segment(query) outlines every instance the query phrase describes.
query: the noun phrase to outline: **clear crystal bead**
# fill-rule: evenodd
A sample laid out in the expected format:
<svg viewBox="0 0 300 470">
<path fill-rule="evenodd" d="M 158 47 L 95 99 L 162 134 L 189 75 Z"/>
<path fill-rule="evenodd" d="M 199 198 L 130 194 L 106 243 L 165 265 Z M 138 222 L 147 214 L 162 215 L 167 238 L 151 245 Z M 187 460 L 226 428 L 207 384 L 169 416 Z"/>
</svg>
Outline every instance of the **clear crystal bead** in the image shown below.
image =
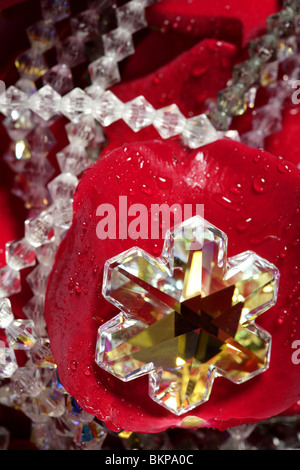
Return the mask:
<svg viewBox="0 0 300 470">
<path fill-rule="evenodd" d="M 155 111 L 151 104 L 146 100 L 144 96 L 138 96 L 138 97 L 126 103 L 124 106 L 122 115 L 123 119 L 131 129 L 135 132 L 137 132 L 143 128 L 149 126 L 153 121 L 155 115 Z"/>
<path fill-rule="evenodd" d="M 29 417 L 33 422 L 45 422 L 50 418 L 54 418 L 59 417 L 63 415 L 65 410 L 64 395 L 58 391 L 48 388 L 43 391 L 36 397 L 28 397 L 22 402 L 21 409 L 25 415 Z"/>
<path fill-rule="evenodd" d="M 73 83 L 73 79 L 71 70 L 68 65 L 62 63 L 58 63 L 60 64 L 55 65 L 46 72 L 43 76 L 43 85 L 49 84 L 55 91 L 61 95 L 64 95 L 72 90 L 74 86 Z"/>
<path fill-rule="evenodd" d="M 132 38 L 132 34 L 123 27 L 119 27 L 102 36 L 104 48 L 105 55 L 111 56 L 118 62 L 119 62 L 130 55 L 134 54 L 134 47 Z"/>
<path fill-rule="evenodd" d="M 32 110 L 39 116 L 46 121 L 50 120 L 52 118 L 59 113 L 60 109 L 60 105 L 61 97 L 50 85 L 46 85 L 37 91 L 38 92 L 31 96 L 29 100 L 29 105 Z"/>
<path fill-rule="evenodd" d="M 273 60 L 276 56 L 277 41 L 275 36 L 272 34 L 267 34 L 262 36 L 261 36 L 250 41 L 249 44 L 250 57 L 257 57 L 263 62 L 267 62 Z"/>
<path fill-rule="evenodd" d="M 92 100 L 83 90 L 79 88 L 75 88 L 61 99 L 61 112 L 71 121 L 77 123 L 83 116 L 91 114 L 92 108 Z"/>
<path fill-rule="evenodd" d="M 30 96 L 36 92 L 37 90 L 35 83 L 31 80 L 26 78 L 20 78 L 16 83 L 16 87 L 22 91 L 28 96 Z"/>
<path fill-rule="evenodd" d="M 64 199 L 61 198 L 56 201 L 55 206 L 53 212 L 53 216 L 56 227 L 57 226 L 65 230 L 69 229 L 71 225 L 73 217 L 73 211 L 72 200 Z"/>
<path fill-rule="evenodd" d="M 36 397 L 41 393 L 43 385 L 41 381 L 39 368 L 34 367 L 26 366 L 24 367 L 19 367 L 15 372 L 11 378 L 12 388 L 17 397 L 23 397 L 27 397 L 25 396 Z"/>
<path fill-rule="evenodd" d="M 21 284 L 20 275 L 19 271 L 17 271 L 13 269 L 8 266 L 6 266 L 0 269 L 0 298 L 9 297 L 14 294 L 19 293 L 21 290 Z"/>
<path fill-rule="evenodd" d="M 25 221 L 25 237 L 32 246 L 37 247 L 53 241 L 54 237 L 53 219 L 51 215 L 44 211 L 42 213 L 35 217 L 30 218 Z"/>
<path fill-rule="evenodd" d="M 28 98 L 26 94 L 15 86 L 10 86 L 1 96 L 0 109 L 3 114 L 7 116 L 15 113 L 16 112 L 20 113 L 23 109 L 27 107 L 28 103 Z"/>
<path fill-rule="evenodd" d="M 277 52 L 276 50 L 277 57 L 279 61 L 283 61 L 297 53 L 298 46 L 297 43 L 297 38 L 294 36 L 289 36 L 291 37 L 283 38 L 279 39 L 277 45 Z"/>
<path fill-rule="evenodd" d="M 28 143 L 32 152 L 33 153 L 40 158 L 41 157 L 46 157 L 48 153 L 52 150 L 56 143 L 54 136 L 49 127 L 44 125 L 39 125 L 37 124 L 32 132 L 27 136 L 26 140 Z"/>
<path fill-rule="evenodd" d="M 15 242 L 10 242 L 6 244 L 6 259 L 7 265 L 16 270 L 20 270 L 34 265 L 35 263 L 35 252 L 31 245 L 27 242 L 28 241 L 24 238 L 20 240 Z"/>
<path fill-rule="evenodd" d="M 91 165 L 90 164 L 85 148 L 74 143 L 66 147 L 56 155 L 59 166 L 62 173 L 70 173 L 76 176 L 80 174 L 87 168 Z"/>
<path fill-rule="evenodd" d="M 55 364 L 50 345 L 50 340 L 47 338 L 39 338 L 34 345 L 30 351 L 30 356 L 32 360 L 36 367 L 45 368 L 54 368 Z"/>
<path fill-rule="evenodd" d="M 238 83 L 243 85 L 247 88 L 254 84 L 258 83 L 260 76 L 260 72 L 261 62 L 258 57 L 254 57 L 250 59 L 238 64 L 234 66 L 233 71 L 233 80 L 235 84 Z"/>
<path fill-rule="evenodd" d="M 133 0 L 128 2 L 124 5 L 117 8 L 116 11 L 118 26 L 124 28 L 132 33 L 133 33 L 147 26 L 147 22 L 145 16 L 145 8 L 142 1 Z"/>
<path fill-rule="evenodd" d="M 82 39 L 76 36 L 69 36 L 61 42 L 57 43 L 56 50 L 57 63 L 61 64 L 65 64 L 70 67 L 74 67 L 84 62 L 86 59 L 85 45 Z"/>
<path fill-rule="evenodd" d="M 45 74 L 47 70 L 47 66 L 45 62 L 44 56 L 38 50 L 34 49 L 29 49 L 18 56 L 15 61 L 15 65 L 21 77 L 30 79 L 34 81 Z"/>
<path fill-rule="evenodd" d="M 20 141 L 25 139 L 25 138 L 34 128 L 35 123 L 31 111 L 29 110 L 22 110 L 20 111 L 13 111 L 4 119 L 3 123 L 10 138 L 14 141 Z"/>
<path fill-rule="evenodd" d="M 153 123 L 154 126 L 162 138 L 165 139 L 177 135 L 181 133 L 186 123 L 186 119 L 180 111 L 176 104 L 172 104 L 172 105 L 162 108 L 156 111 L 155 116 Z"/>
<path fill-rule="evenodd" d="M 36 154 L 37 155 L 31 155 L 31 159 L 24 161 L 24 173 L 28 181 L 35 184 L 39 184 L 43 185 L 54 175 L 55 171 L 49 160 L 46 158 L 39 158 L 40 155 Z"/>
<path fill-rule="evenodd" d="M 44 296 L 46 291 L 48 279 L 51 269 L 49 266 L 39 265 L 37 265 L 26 278 L 26 280 L 30 287 L 33 293 L 37 296 Z"/>
<path fill-rule="evenodd" d="M 229 130 L 225 131 L 218 131 L 218 139 L 228 139 L 240 142 L 241 141 L 239 133 L 237 130 Z"/>
<path fill-rule="evenodd" d="M 54 202 L 55 202 L 61 199 L 68 201 L 73 198 L 74 193 L 78 184 L 78 180 L 76 176 L 70 173 L 64 173 L 59 175 L 55 178 L 48 184 L 48 188 L 50 192 L 52 198 Z"/>
<path fill-rule="evenodd" d="M 68 123 L 65 127 L 68 137 L 68 139 L 71 145 L 77 145 L 81 147 L 87 147 L 91 142 L 95 140 L 98 132 L 97 126 L 94 119 L 91 115 L 84 116 L 76 123 L 71 123 L 73 122 Z"/>
<path fill-rule="evenodd" d="M 27 318 L 33 321 L 35 325 L 35 330 L 39 337 L 45 336 L 46 329 L 46 325 L 44 315 L 44 297 L 41 295 L 34 295 L 24 307 L 23 306 L 23 311 Z"/>
<path fill-rule="evenodd" d="M 119 68 L 117 63 L 114 59 L 114 57 L 108 56 L 103 56 L 92 62 L 89 66 L 89 71 L 92 83 L 98 85 L 104 89 L 108 88 L 116 83 L 120 81 L 120 75 Z"/>
<path fill-rule="evenodd" d="M 14 351 L 10 348 L 0 348 L 0 379 L 4 379 L 9 378 L 14 374 L 18 367 Z"/>
<path fill-rule="evenodd" d="M 204 114 L 187 119 L 186 125 L 182 132 L 183 142 L 191 148 L 197 148 L 215 141 L 218 139 L 218 133 L 205 114 Z"/>
<path fill-rule="evenodd" d="M 280 11 L 274 14 L 269 16 L 266 21 L 267 25 L 267 29 L 269 33 L 273 34 L 278 37 L 286 37 L 290 36 L 294 34 L 294 13 L 291 8 L 287 7 L 287 8 Z"/>
<path fill-rule="evenodd" d="M 101 425 L 93 421 L 89 423 L 82 423 L 78 425 L 74 438 L 74 442 L 82 449 L 89 450 L 100 450 L 107 435 L 107 434 L 104 430 Z"/>
<path fill-rule="evenodd" d="M 279 65 L 278 61 L 273 61 L 268 63 L 262 64 L 260 72 L 260 83 L 262 86 L 266 86 L 276 81 L 278 77 L 278 73 Z"/>
<path fill-rule="evenodd" d="M 218 109 L 223 112 L 230 116 L 235 116 L 244 114 L 248 108 L 253 106 L 249 104 L 252 95 L 250 96 L 252 90 L 255 90 L 255 86 L 248 90 L 246 90 L 244 86 L 240 84 L 236 84 L 226 88 L 218 93 Z"/>
<path fill-rule="evenodd" d="M 0 299 L 0 329 L 4 329 L 14 320 L 14 316 L 12 310 L 10 300 L 7 298 L 2 298 L 4 299 Z"/>
<path fill-rule="evenodd" d="M 41 20 L 36 23 L 32 25 L 27 28 L 27 34 L 29 39 L 31 43 L 34 48 L 39 50 L 41 53 L 51 48 L 55 43 L 57 39 L 56 29 L 53 23 L 45 20 Z"/>
<path fill-rule="evenodd" d="M 41 0 L 41 10 L 43 18 L 54 22 L 58 22 L 70 16 L 70 7 L 69 0 Z"/>
<path fill-rule="evenodd" d="M 94 101 L 93 106 L 93 117 L 100 122 L 101 125 L 105 127 L 120 119 L 122 117 L 124 105 L 112 92 L 108 90 L 102 94 L 99 98 Z"/>
<path fill-rule="evenodd" d="M 37 258 L 39 263 L 40 263 L 47 266 L 52 266 L 54 262 L 55 255 L 57 250 L 57 244 L 54 242 L 50 243 L 48 243 L 40 246 L 35 249 Z"/>
<path fill-rule="evenodd" d="M 73 18 L 71 18 L 71 26 L 73 34 L 81 38 L 82 40 L 87 41 L 92 39 L 100 35 L 99 13 L 93 9 L 89 9 L 84 11 L 83 11 Z"/>
<path fill-rule="evenodd" d="M 37 336 L 34 327 L 34 322 L 31 320 L 17 319 L 10 323 L 6 330 L 6 334 L 9 345 L 12 349 L 23 350 L 28 350 L 32 348 L 37 339 Z"/>
</svg>

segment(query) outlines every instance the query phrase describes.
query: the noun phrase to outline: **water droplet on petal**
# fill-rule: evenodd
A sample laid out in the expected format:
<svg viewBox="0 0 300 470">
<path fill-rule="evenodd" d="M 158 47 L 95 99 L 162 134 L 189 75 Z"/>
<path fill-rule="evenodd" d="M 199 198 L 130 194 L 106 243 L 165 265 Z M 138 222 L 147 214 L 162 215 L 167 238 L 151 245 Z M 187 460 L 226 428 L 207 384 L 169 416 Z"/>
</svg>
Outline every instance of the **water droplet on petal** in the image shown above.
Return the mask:
<svg viewBox="0 0 300 470">
<path fill-rule="evenodd" d="M 278 171 L 281 173 L 286 174 L 291 172 L 291 170 L 288 164 L 289 163 L 283 162 L 285 161 L 280 161 L 277 167 Z"/>
<path fill-rule="evenodd" d="M 147 195 L 152 195 L 153 193 L 153 191 L 151 187 L 145 184 L 142 184 L 140 188 L 143 193 Z"/>
<path fill-rule="evenodd" d="M 252 220 L 251 218 L 247 218 L 249 219 L 244 219 L 237 222 L 236 227 L 238 231 L 243 232 L 247 230 L 250 225 L 250 224 Z"/>
<path fill-rule="evenodd" d="M 268 187 L 268 185 L 265 178 L 261 176 L 256 176 L 253 181 L 253 187 L 255 191 L 259 193 L 263 193 L 267 191 Z"/>
</svg>

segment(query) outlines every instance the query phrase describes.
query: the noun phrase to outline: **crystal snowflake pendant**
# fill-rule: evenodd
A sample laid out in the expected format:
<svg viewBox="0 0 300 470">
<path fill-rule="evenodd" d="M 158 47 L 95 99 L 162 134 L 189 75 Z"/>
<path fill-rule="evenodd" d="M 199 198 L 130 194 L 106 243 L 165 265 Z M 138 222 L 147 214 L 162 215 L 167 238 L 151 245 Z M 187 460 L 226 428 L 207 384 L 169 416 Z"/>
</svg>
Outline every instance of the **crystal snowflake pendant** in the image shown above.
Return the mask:
<svg viewBox="0 0 300 470">
<path fill-rule="evenodd" d="M 225 234 L 197 215 L 167 233 L 163 250 L 160 258 L 155 258 L 138 248 L 133 248 L 107 261 L 104 269 L 103 296 L 122 312 L 99 328 L 96 350 L 96 363 L 106 371 L 125 382 L 149 373 L 149 395 L 156 402 L 171 412 L 180 415 L 193 409 L 208 400 L 216 377 L 222 376 L 239 385 L 263 372 L 268 368 L 270 358 L 271 336 L 255 324 L 255 319 L 275 304 L 277 296 L 279 273 L 276 267 L 253 252 L 248 251 L 227 259 L 227 238 Z"/>
</svg>

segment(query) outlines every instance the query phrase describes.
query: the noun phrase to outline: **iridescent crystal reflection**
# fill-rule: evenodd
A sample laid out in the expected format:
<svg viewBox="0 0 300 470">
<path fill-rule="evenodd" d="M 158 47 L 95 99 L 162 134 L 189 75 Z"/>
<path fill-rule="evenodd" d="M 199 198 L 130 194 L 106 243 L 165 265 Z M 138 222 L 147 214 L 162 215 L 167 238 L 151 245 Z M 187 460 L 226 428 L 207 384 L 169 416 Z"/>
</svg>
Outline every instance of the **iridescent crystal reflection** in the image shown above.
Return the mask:
<svg viewBox="0 0 300 470">
<path fill-rule="evenodd" d="M 239 385 L 266 370 L 269 364 L 271 338 L 269 334 L 254 324 L 254 319 L 276 303 L 279 275 L 277 268 L 253 252 L 249 251 L 227 259 L 227 236 L 197 215 L 167 234 L 161 258 L 154 258 L 139 248 L 133 248 L 107 261 L 104 272 L 103 294 L 106 299 L 120 309 L 122 312 L 99 328 L 96 351 L 96 361 L 99 366 L 123 381 L 128 381 L 149 373 L 149 393 L 152 399 L 172 412 L 179 415 L 192 409 L 209 399 L 214 379 L 220 375 Z"/>
</svg>

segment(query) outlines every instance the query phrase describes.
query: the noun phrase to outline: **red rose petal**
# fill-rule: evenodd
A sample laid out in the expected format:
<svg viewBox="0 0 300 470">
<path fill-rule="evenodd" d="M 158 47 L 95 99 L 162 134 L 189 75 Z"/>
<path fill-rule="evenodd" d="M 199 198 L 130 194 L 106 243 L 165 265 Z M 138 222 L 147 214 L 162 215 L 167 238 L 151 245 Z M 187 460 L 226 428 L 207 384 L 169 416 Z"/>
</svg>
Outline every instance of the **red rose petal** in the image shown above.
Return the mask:
<svg viewBox="0 0 300 470">
<path fill-rule="evenodd" d="M 186 117 L 202 113 L 207 109 L 206 100 L 210 98 L 215 99 L 219 90 L 225 87 L 228 80 L 231 76 L 233 64 L 236 58 L 236 47 L 227 43 L 208 39 L 201 42 L 189 50 L 159 69 L 145 77 L 116 85 L 112 90 L 121 101 L 127 102 L 140 95 L 144 96 L 156 110 L 174 103 L 178 106 L 182 114 Z M 105 129 L 109 145 L 104 149 L 105 153 L 128 142 L 142 141 L 154 138 L 160 138 L 158 133 L 154 127 L 150 126 L 136 133 L 122 121 L 118 121 Z"/>
<path fill-rule="evenodd" d="M 277 0 L 266 0 L 262 2 L 258 0 L 243 2 L 239 0 L 216 0 L 213 2 L 207 2 L 203 0 L 189 1 L 191 0 L 162 0 L 153 6 L 148 15 L 150 25 L 154 25 L 166 29 L 176 30 L 186 34 L 199 34 L 200 31 L 203 37 L 217 37 L 216 34 L 227 31 L 228 37 L 221 36 L 225 40 L 240 32 L 244 43 L 259 32 L 265 25 L 266 17 L 277 11 L 279 6 Z"/>
<path fill-rule="evenodd" d="M 300 242 L 299 238 L 300 216 L 300 173 L 292 164 L 289 172 L 280 172 L 278 159 L 269 154 L 229 141 L 219 141 L 195 151 L 185 151 L 176 141 L 165 143 L 155 141 L 141 144 L 130 144 L 107 155 L 85 173 L 75 195 L 73 224 L 61 246 L 48 285 L 45 312 L 49 335 L 60 378 L 64 386 L 85 410 L 95 415 L 113 430 L 123 429 L 143 432 L 158 432 L 170 427 L 180 426 L 185 416 L 201 417 L 204 426 L 212 426 L 222 430 L 234 425 L 266 419 L 287 409 L 297 402 L 300 392 L 299 367 L 292 362 L 292 341 L 300 332 L 300 318 L 297 314 L 300 288 Z M 178 418 L 153 402 L 148 396 L 148 377 L 143 377 L 128 383 L 123 383 L 98 367 L 94 362 L 97 327 L 116 314 L 116 309 L 101 296 L 103 266 L 106 260 L 136 244 L 153 255 L 161 250 L 163 240 L 154 249 L 153 240 L 99 240 L 96 235 L 96 209 L 100 203 L 111 203 L 117 208 L 119 195 L 128 195 L 128 205 L 138 202 L 149 206 L 154 203 L 204 203 L 204 218 L 228 234 L 228 257 L 250 249 L 277 265 L 281 273 L 278 301 L 275 306 L 260 317 L 257 323 L 272 334 L 273 342 L 270 368 L 263 374 L 242 385 L 235 385 L 224 379 L 216 379 L 209 402 Z M 168 190 L 159 185 L 158 177 L 167 178 Z M 143 185 L 151 189 L 143 193 Z"/>
</svg>

